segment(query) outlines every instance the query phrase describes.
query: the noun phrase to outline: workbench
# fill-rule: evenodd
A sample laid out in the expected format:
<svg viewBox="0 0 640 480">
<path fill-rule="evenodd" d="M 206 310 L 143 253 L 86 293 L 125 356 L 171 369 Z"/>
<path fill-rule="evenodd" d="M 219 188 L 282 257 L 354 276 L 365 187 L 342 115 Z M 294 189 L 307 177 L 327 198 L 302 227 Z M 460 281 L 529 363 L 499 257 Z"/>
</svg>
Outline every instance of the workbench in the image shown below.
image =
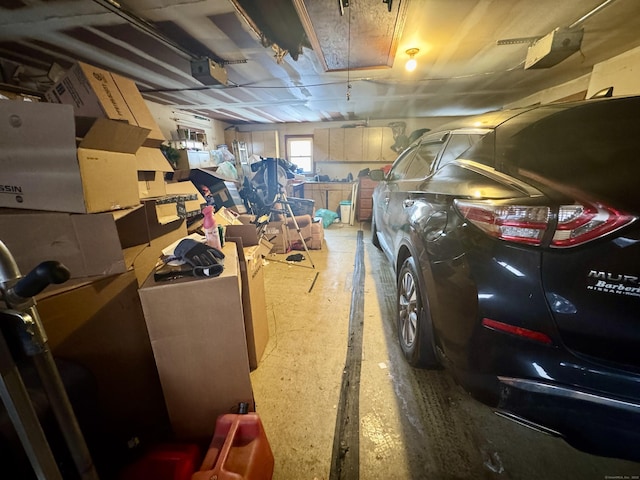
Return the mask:
<svg viewBox="0 0 640 480">
<path fill-rule="evenodd" d="M 347 200 L 351 200 L 352 190 L 354 182 L 304 182 L 304 198 L 314 200 L 315 209 L 325 209 L 338 212 L 340 201 Z"/>
</svg>

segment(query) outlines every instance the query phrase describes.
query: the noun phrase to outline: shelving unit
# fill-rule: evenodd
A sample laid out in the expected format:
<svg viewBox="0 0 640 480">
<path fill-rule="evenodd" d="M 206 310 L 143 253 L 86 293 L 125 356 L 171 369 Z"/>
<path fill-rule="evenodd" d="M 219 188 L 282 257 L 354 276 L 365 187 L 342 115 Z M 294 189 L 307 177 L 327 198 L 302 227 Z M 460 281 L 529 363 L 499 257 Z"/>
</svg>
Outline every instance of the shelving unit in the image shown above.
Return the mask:
<svg viewBox="0 0 640 480">
<path fill-rule="evenodd" d="M 360 221 L 367 220 L 371 220 L 372 212 L 372 194 L 378 182 L 373 181 L 368 177 L 359 177 L 359 186 L 357 196 L 356 209 L 356 218 Z"/>
</svg>

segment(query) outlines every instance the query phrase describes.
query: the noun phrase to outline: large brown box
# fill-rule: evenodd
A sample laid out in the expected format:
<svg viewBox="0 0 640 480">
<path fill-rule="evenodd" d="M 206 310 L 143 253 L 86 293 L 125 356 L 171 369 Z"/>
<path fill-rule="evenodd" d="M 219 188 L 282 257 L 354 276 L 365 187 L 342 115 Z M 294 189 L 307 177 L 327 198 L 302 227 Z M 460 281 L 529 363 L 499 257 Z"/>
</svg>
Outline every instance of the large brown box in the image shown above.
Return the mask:
<svg viewBox="0 0 640 480">
<path fill-rule="evenodd" d="M 244 324 L 242 304 L 241 279 L 237 252 L 235 243 L 227 243 L 222 251 L 226 254 L 224 272 L 218 277 L 187 277 L 170 281 L 156 282 L 151 274 L 139 290 L 148 331 L 172 427 L 178 439 L 194 441 L 207 441 L 213 433 L 217 416 L 225 413 L 234 412 L 240 402 L 248 402 L 250 410 L 254 410 L 254 405 Z"/>
<path fill-rule="evenodd" d="M 101 118 L 84 123 L 81 119 L 74 119 L 73 110 L 70 106 L 28 102 L 2 101 L 0 105 L 0 119 L 14 128 L 0 128 L 0 165 L 0 183 L 2 190 L 0 197 L 0 206 L 16 208 L 78 213 L 92 213 L 119 209 L 139 204 L 135 153 L 146 138 L 149 130 L 121 122 Z M 76 150 L 76 135 L 83 137 Z"/>
<path fill-rule="evenodd" d="M 289 235 L 289 230 L 285 221 L 270 221 L 266 226 L 264 230 L 264 236 L 273 246 L 273 253 L 286 253 L 290 250 Z"/>
<path fill-rule="evenodd" d="M 123 449 L 128 439 L 136 437 L 149 439 L 158 433 L 169 429 L 167 413 L 137 290 L 138 286 L 133 271 L 118 275 L 76 283 L 71 281 L 54 289 L 50 287 L 37 297 L 37 308 L 48 336 L 53 355 L 74 361 L 87 367 L 96 378 L 99 391 L 100 405 L 96 407 L 96 415 L 102 415 L 101 420 L 108 432 L 121 440 Z"/>
<path fill-rule="evenodd" d="M 159 148 L 147 147 L 140 147 L 136 153 L 136 165 L 138 172 L 138 186 L 140 199 L 163 196 L 167 194 L 165 179 L 165 173 L 174 171 L 172 167 Z"/>
<path fill-rule="evenodd" d="M 180 240 L 188 235 L 188 233 L 185 220 L 180 220 L 163 226 L 158 231 L 157 235 L 150 239 L 148 243 L 140 245 L 133 246 L 124 250 L 125 258 L 127 265 L 132 267 L 140 286 L 144 283 L 151 272 L 153 272 L 160 261 L 163 249 Z"/>
<path fill-rule="evenodd" d="M 57 82 L 46 94 L 47 101 L 54 103 L 60 103 L 73 105 L 76 116 L 101 117 L 123 121 L 148 129 L 150 133 L 145 141 L 145 146 L 157 147 L 166 140 L 134 82 L 127 78 L 97 67 L 79 61 L 69 69 L 64 77 Z"/>
<path fill-rule="evenodd" d="M 32 211 L 0 208 L 0 239 L 10 250 L 22 274 L 26 274 L 43 261 L 54 260 L 61 262 L 70 270 L 71 277 L 75 278 L 123 273 L 127 270 L 122 250 L 117 221 L 111 213 L 81 214 L 73 214 L 57 212 Z"/>
<path fill-rule="evenodd" d="M 239 257 L 242 282 L 242 289 L 243 311 L 250 369 L 256 369 L 264 353 L 269 339 L 269 334 L 264 281 L 263 259 L 271 250 L 273 245 L 261 238 L 259 244 L 243 248 L 242 238 L 227 238 L 227 240 L 234 242 L 237 246 Z"/>
</svg>

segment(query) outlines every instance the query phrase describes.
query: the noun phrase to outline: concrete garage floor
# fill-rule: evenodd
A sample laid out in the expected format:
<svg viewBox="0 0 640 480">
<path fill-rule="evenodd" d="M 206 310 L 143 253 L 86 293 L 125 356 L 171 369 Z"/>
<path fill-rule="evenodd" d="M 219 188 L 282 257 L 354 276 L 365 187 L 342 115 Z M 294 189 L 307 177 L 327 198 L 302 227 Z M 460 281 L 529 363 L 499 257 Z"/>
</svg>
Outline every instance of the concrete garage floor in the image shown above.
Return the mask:
<svg viewBox="0 0 640 480">
<path fill-rule="evenodd" d="M 589 455 L 579 452 L 561 441 L 517 425 L 493 414 L 490 409 L 470 398 L 446 372 L 411 369 L 401 356 L 392 323 L 395 306 L 395 281 L 390 267 L 383 254 L 370 244 L 370 223 L 361 223 L 354 226 L 335 224 L 326 229 L 323 249 L 310 251 L 315 270 L 308 260 L 292 265 L 283 262 L 287 255 L 272 255 L 265 267 L 270 339 L 259 367 L 251 374 L 257 410 L 261 417 L 275 457 L 274 480 L 383 479 L 568 479 L 572 479 L 640 478 L 640 464 Z M 362 321 L 362 350 L 357 349 L 360 378 L 345 389 L 349 406 L 341 402 L 341 391 L 348 351 L 353 354 L 357 338 L 349 341 L 351 307 L 361 312 L 354 317 L 356 323 Z M 336 427 L 336 417 L 354 419 L 346 424 L 351 436 L 341 436 Z M 334 434 L 345 440 L 342 446 L 343 463 L 338 462 L 339 455 L 334 453 Z M 364 288 L 364 305 L 351 302 L 353 288 Z M 354 272 L 361 263 L 364 267 L 364 285 L 353 284 Z M 360 257 L 356 257 L 359 231 L 362 246 Z"/>
</svg>

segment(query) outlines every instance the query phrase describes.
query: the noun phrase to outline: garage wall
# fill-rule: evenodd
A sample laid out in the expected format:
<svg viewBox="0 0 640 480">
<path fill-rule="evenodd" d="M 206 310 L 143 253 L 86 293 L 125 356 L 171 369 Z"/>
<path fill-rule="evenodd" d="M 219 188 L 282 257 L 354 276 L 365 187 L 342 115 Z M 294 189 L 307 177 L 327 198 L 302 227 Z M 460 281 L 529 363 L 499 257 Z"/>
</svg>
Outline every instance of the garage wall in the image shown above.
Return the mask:
<svg viewBox="0 0 640 480">
<path fill-rule="evenodd" d="M 588 97 L 603 89 L 614 86 L 614 95 L 627 95 L 640 93 L 640 47 L 595 65 L 592 71 L 587 96 Z"/>
<path fill-rule="evenodd" d="M 588 90 L 591 75 L 587 74 L 572 81 L 550 88 L 541 91 L 529 96 L 523 98 L 515 102 L 505 105 L 505 108 L 514 108 L 537 104 L 539 103 L 543 104 L 556 102 L 562 99 L 570 98 L 577 94 L 584 96 L 584 92 Z"/>
<path fill-rule="evenodd" d="M 208 150 L 214 150 L 218 144 L 224 143 L 224 129 L 227 125 L 219 121 L 201 118 L 188 113 L 183 113 L 175 110 L 170 106 L 161 105 L 153 102 L 147 101 L 150 110 L 157 122 L 162 132 L 168 140 L 178 140 L 177 126 L 197 128 L 204 130 L 207 136 L 208 146 Z"/>
<path fill-rule="evenodd" d="M 282 156 L 284 156 L 285 135 L 313 135 L 315 129 L 340 128 L 358 122 L 341 121 L 339 122 L 319 122 L 288 124 L 266 125 L 246 125 L 238 126 L 238 131 L 261 131 L 277 129 Z M 328 175 L 332 179 L 345 179 L 350 172 L 356 178 L 358 172 L 366 168 L 374 169 L 381 167 L 385 163 L 373 162 L 352 162 L 346 163 L 331 161 L 316 164 L 316 174 Z M 456 117 L 438 117 L 436 118 L 416 118 L 396 119 L 396 121 L 403 121 L 407 124 L 405 132 L 406 136 L 418 128 L 427 128 L 434 129 Z M 388 124 L 395 120 L 369 120 L 368 127 L 388 127 Z M 392 159 L 396 155 L 392 153 Z"/>
</svg>

